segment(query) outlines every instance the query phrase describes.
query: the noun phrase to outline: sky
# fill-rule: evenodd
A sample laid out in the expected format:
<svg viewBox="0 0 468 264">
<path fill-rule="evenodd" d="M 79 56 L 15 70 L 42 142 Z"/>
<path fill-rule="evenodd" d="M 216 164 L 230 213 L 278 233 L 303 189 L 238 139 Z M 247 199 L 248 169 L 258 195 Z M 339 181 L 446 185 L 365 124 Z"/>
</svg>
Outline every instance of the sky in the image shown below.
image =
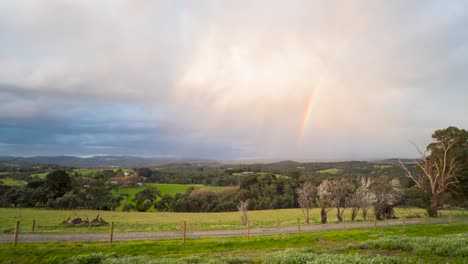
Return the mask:
<svg viewBox="0 0 468 264">
<path fill-rule="evenodd" d="M 0 0 L 0 155 L 34 156 L 39 155 L 131 155 L 157 157 L 192 157 L 225 160 L 266 159 L 288 159 L 317 161 L 362 160 L 418 156 L 410 140 L 423 148 L 430 142 L 432 131 L 450 126 L 468 129 L 468 1 L 378 1 L 374 0 L 336 1 L 213 1 L 29 0 Z"/>
</svg>

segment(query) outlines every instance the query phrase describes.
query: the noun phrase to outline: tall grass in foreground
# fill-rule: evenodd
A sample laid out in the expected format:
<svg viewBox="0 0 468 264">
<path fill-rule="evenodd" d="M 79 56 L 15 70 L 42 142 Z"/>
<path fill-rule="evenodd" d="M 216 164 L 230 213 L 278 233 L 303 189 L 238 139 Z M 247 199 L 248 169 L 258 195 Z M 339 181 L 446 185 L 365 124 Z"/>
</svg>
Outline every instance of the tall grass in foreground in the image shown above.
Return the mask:
<svg viewBox="0 0 468 264">
<path fill-rule="evenodd" d="M 402 251 L 411 252 L 417 255 L 434 255 L 444 257 L 468 257 L 468 236 L 467 232 L 462 234 L 438 237 L 416 237 L 394 236 L 389 236 L 373 240 L 366 241 L 356 246 L 351 246 L 351 248 L 362 249 L 372 249 L 383 250 Z"/>
<path fill-rule="evenodd" d="M 327 264 L 331 263 L 342 264 L 369 264 L 373 263 L 390 264 L 400 264 L 419 263 L 415 261 L 403 258 L 382 256 L 368 256 L 355 254 L 351 255 L 339 254 L 326 254 L 324 253 L 318 254 L 311 251 L 303 250 L 291 249 L 267 255 L 265 259 L 260 263 L 269 264 Z M 63 264 L 145 264 L 229 264 L 254 263 L 253 261 L 245 258 L 235 257 L 219 257 L 214 256 L 208 257 L 202 257 L 168 258 L 162 258 L 158 259 L 154 258 L 139 256 L 120 256 L 115 254 L 105 255 L 99 253 L 95 254 L 85 255 L 74 257 L 63 262 Z"/>
</svg>

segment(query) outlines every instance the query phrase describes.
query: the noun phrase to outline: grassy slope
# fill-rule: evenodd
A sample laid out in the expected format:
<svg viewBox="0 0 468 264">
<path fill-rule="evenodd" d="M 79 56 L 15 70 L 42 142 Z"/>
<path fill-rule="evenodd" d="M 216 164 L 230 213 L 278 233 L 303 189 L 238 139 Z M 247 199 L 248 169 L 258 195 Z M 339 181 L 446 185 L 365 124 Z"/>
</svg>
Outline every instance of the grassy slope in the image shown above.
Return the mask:
<svg viewBox="0 0 468 264">
<path fill-rule="evenodd" d="M 332 254 L 389 255 L 414 259 L 421 259 L 427 262 L 437 263 L 444 262 L 453 263 L 458 262 L 463 264 L 464 255 L 452 255 L 448 252 L 437 255 L 430 251 L 415 251 L 410 248 L 392 249 L 375 249 L 359 246 L 361 242 L 376 240 L 389 238 L 395 235 L 408 238 L 422 236 L 432 236 L 436 242 L 438 237 L 446 239 L 450 237 L 468 239 L 468 225 L 464 224 L 452 225 L 421 225 L 408 227 L 404 230 L 400 227 L 391 227 L 381 228 L 376 231 L 367 229 L 355 230 L 318 232 L 301 234 L 254 237 L 248 240 L 244 237 L 228 238 L 190 239 L 184 244 L 179 240 L 147 241 L 117 242 L 111 247 L 105 243 L 27 243 L 21 244 L 15 249 L 9 244 L 0 244 L 0 262 L 11 263 L 56 263 L 72 256 L 101 252 L 105 254 L 116 252 L 121 255 L 160 257 L 209 256 L 213 257 L 213 254 L 222 257 L 243 257 L 258 262 L 262 261 L 269 253 L 290 248 Z"/>
<path fill-rule="evenodd" d="M 31 176 L 33 176 L 41 178 L 45 178 L 50 172 L 41 172 L 43 173 L 39 173 L 31 174 Z"/>
<path fill-rule="evenodd" d="M 20 180 L 9 177 L 5 177 L 7 178 L 1 178 L 0 181 L 3 182 L 4 185 L 15 186 L 23 186 L 27 183 L 24 181 Z"/>
<path fill-rule="evenodd" d="M 342 171 L 341 169 L 335 168 L 332 168 L 328 169 L 317 171 L 319 173 L 323 174 L 327 173 L 325 174 L 330 174 L 334 175 Z"/>
<path fill-rule="evenodd" d="M 29 232 L 32 219 L 36 219 L 36 232 L 90 232 L 87 228 L 73 227 L 63 227 L 58 224 L 69 217 L 73 217 L 75 213 L 82 218 L 86 216 L 91 219 L 98 214 L 108 222 L 112 221 L 116 223 L 116 232 L 139 231 L 168 231 L 179 230 L 181 220 L 186 220 L 188 224 L 188 231 L 205 230 L 234 229 L 243 229 L 238 212 L 206 213 L 137 212 L 82 210 L 65 211 L 60 210 L 0 208 L 0 233 L 11 233 L 16 220 L 20 220 L 22 224 L 24 232 Z M 297 218 L 303 219 L 302 213 L 300 209 L 282 209 L 275 210 L 249 211 L 249 217 L 253 228 L 282 226 L 292 226 L 297 224 Z M 396 208 L 396 217 L 419 214 L 424 216 L 424 210 L 420 209 L 410 209 Z M 320 214 L 319 209 L 316 208 L 311 210 L 311 224 L 319 224 Z M 333 210 L 329 212 L 329 220 L 331 223 L 336 222 L 336 217 Z M 94 227 L 92 232 L 106 232 L 108 227 Z M 345 219 L 349 219 L 349 209 L 345 214 Z M 454 216 L 458 215 L 463 213 L 454 211 Z M 449 212 L 442 211 L 445 218 Z M 363 221 L 361 217 L 357 221 Z M 372 214 L 368 217 L 372 219 Z"/>
</svg>

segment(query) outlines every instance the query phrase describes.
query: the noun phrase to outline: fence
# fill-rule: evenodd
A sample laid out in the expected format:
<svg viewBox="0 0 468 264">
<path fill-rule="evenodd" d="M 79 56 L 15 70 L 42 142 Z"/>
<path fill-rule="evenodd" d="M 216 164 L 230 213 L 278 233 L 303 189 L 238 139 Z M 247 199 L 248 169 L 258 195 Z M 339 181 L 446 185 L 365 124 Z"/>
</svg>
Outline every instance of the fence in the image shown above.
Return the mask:
<svg viewBox="0 0 468 264">
<path fill-rule="evenodd" d="M 40 222 L 34 219 L 31 224 L 31 232 L 24 232 L 20 237 L 20 220 L 15 221 L 13 237 L 13 245 L 15 248 L 22 239 L 26 242 L 49 242 L 72 241 L 107 241 L 111 246 L 115 239 L 120 240 L 143 240 L 150 239 L 154 240 L 167 239 L 181 239 L 184 244 L 187 238 L 218 237 L 245 236 L 248 241 L 251 236 L 281 234 L 288 234 L 319 231 L 334 230 L 341 230 L 345 233 L 348 229 L 365 228 L 373 228 L 376 230 L 381 226 L 401 226 L 404 233 L 408 225 L 417 224 L 437 224 L 446 223 L 451 224 L 455 222 L 452 212 L 449 212 L 446 217 L 434 219 L 427 218 L 422 220 L 408 220 L 408 216 L 403 216 L 396 221 L 388 221 L 378 222 L 374 216 L 373 222 L 353 222 L 345 219 L 340 223 L 317 225 L 307 225 L 297 218 L 297 225 L 283 226 L 278 225 L 273 227 L 252 228 L 252 221 L 248 220 L 244 229 L 224 230 L 197 231 L 196 225 L 190 225 L 186 220 L 182 220 L 176 228 L 179 231 L 151 232 L 136 232 L 114 233 L 116 227 L 118 227 L 119 223 L 110 222 L 108 228 L 108 239 L 105 238 L 105 233 L 101 232 L 93 232 L 91 228 L 88 233 L 79 233 L 72 236 L 69 234 L 41 234 L 37 233 L 37 224 Z M 5 235 L 0 235 L 0 242 L 7 242 Z"/>
</svg>

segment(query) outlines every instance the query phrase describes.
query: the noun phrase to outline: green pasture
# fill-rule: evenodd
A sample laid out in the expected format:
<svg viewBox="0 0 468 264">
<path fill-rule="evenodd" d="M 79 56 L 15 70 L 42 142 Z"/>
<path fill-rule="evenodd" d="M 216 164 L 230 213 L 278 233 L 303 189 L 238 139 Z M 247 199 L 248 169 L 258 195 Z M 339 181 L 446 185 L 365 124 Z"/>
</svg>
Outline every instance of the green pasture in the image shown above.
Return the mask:
<svg viewBox="0 0 468 264">
<path fill-rule="evenodd" d="M 99 172 L 103 171 L 99 169 L 74 169 L 70 174 L 72 175 L 77 174 L 82 177 L 90 177 L 97 176 Z"/>
<path fill-rule="evenodd" d="M 0 178 L 0 181 L 3 182 L 4 185 L 15 186 L 23 186 L 27 183 L 24 181 L 20 180 L 9 177 L 5 177 L 7 178 Z"/>
<path fill-rule="evenodd" d="M 340 230 L 295 234 L 252 237 L 249 240 L 245 237 L 189 239 L 184 244 L 181 239 L 153 241 L 115 241 L 112 246 L 103 242 L 20 243 L 15 248 L 10 244 L 0 244 L 0 263 L 152 263 L 201 263 L 257 263 L 278 264 L 335 263 L 465 263 L 468 253 L 468 224 L 441 224 L 432 226 L 422 225 L 409 226 L 404 229 L 400 227 L 383 227 L 376 230 L 372 229 Z"/>
<path fill-rule="evenodd" d="M 31 174 L 31 176 L 40 178 L 44 178 L 51 172 L 41 172 L 43 173 L 39 173 Z"/>
<path fill-rule="evenodd" d="M 91 228 L 83 227 L 68 227 L 61 225 L 62 221 L 77 216 L 92 219 L 98 214 L 108 222 L 115 221 L 115 232 L 137 232 L 144 231 L 151 232 L 180 230 L 181 221 L 187 221 L 188 231 L 244 229 L 238 212 L 204 213 L 146 212 L 99 211 L 95 210 L 75 210 L 71 211 L 38 209 L 0 208 L 0 233 L 12 233 L 16 220 L 21 221 L 22 233 L 31 232 L 32 221 L 36 220 L 35 232 L 54 233 L 107 232 L 109 227 L 104 226 Z M 296 226 L 298 217 L 303 224 L 303 216 L 300 209 L 281 209 L 277 210 L 271 210 L 249 211 L 248 213 L 252 228 Z M 396 217 L 403 217 L 407 219 L 418 216 L 424 217 L 424 210 L 415 208 L 395 208 Z M 315 208 L 310 211 L 312 225 L 320 225 L 320 210 Z M 329 223 L 336 223 L 337 221 L 334 211 L 329 211 Z M 453 211 L 453 218 L 464 218 L 464 211 Z M 449 211 L 442 211 L 442 217 L 448 218 Z M 345 221 L 349 221 L 349 209 L 345 213 Z M 368 221 L 373 221 L 373 215 L 369 212 Z M 355 221 L 362 222 L 363 220 L 361 216 Z"/>
<path fill-rule="evenodd" d="M 383 169 L 391 168 L 395 165 L 385 164 L 378 164 L 373 166 L 376 168 Z"/>
<path fill-rule="evenodd" d="M 336 168 L 329 168 L 331 169 L 326 169 L 317 171 L 318 173 L 323 174 L 330 174 L 334 175 L 339 173 L 343 170 Z"/>
</svg>

